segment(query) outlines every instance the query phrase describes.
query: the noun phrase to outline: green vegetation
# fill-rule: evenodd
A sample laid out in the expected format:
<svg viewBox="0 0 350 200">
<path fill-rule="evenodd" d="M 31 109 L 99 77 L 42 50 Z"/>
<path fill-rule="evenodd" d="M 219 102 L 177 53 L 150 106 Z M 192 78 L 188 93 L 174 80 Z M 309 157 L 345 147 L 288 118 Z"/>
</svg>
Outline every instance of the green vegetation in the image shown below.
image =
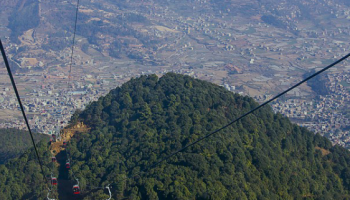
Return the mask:
<svg viewBox="0 0 350 200">
<path fill-rule="evenodd" d="M 328 140 L 290 123 L 287 118 L 273 114 L 269 107 L 265 107 L 256 113 L 242 120 L 231 127 L 177 155 L 134 180 L 122 181 L 113 187 L 113 198 L 121 199 L 125 197 L 132 199 L 298 199 L 304 198 L 315 199 L 336 199 L 349 198 L 349 169 L 350 155 L 347 150 L 337 146 L 333 147 Z M 141 77 L 130 81 L 121 87 L 111 91 L 108 95 L 89 105 L 85 111 L 75 116 L 75 120 L 81 120 L 92 128 L 91 132 L 75 137 L 69 145 L 76 164 L 73 168 L 80 179 L 84 190 L 86 184 L 103 185 L 120 180 L 124 177 L 135 174 L 174 151 L 225 124 L 241 114 L 258 105 L 253 99 L 233 94 L 218 86 L 185 76 L 170 73 L 159 79 L 154 75 Z M 96 199 L 99 194 L 94 194 Z"/>
<path fill-rule="evenodd" d="M 144 76 L 132 80 L 113 90 L 107 95 L 92 103 L 84 110 L 74 114 L 70 123 L 82 121 L 91 128 L 90 132 L 77 134 L 67 143 L 73 161 L 72 169 L 79 180 L 83 193 L 80 197 L 86 199 L 104 199 L 108 197 L 106 190 L 90 190 L 88 186 L 105 186 L 111 183 L 113 199 L 194 199 L 203 200 L 216 199 L 220 200 L 229 199 L 349 199 L 350 181 L 350 153 L 345 149 L 338 146 L 333 147 L 327 139 L 291 123 L 287 118 L 273 113 L 270 107 L 265 107 L 206 140 L 191 147 L 136 178 L 123 180 L 126 177 L 134 175 L 178 149 L 194 141 L 200 137 L 226 124 L 243 113 L 258 105 L 252 98 L 239 96 L 213 84 L 186 76 L 169 73 L 158 79 L 156 75 Z M 0 168 L 0 173 L 7 173 L 5 177 L 16 177 L 11 182 L 0 180 L 0 194 L 10 199 L 15 183 L 19 188 L 26 187 L 23 180 L 15 173 L 24 173 L 23 165 L 27 165 L 35 160 L 33 150 L 21 157 Z M 39 188 L 34 191 L 25 189 L 17 199 L 24 198 L 28 195 L 46 193 L 41 186 L 40 178 L 28 177 L 33 175 L 26 171 L 27 181 L 36 181 L 32 188 Z M 39 148 L 42 156 L 47 145 L 41 144 Z M 22 165 L 18 163 L 25 157 Z"/>
<path fill-rule="evenodd" d="M 7 200 L 32 199 L 30 200 L 39 199 L 45 199 L 47 195 L 47 191 L 48 186 L 44 180 L 44 176 L 42 175 L 41 170 L 36 157 L 35 151 L 31 149 L 25 152 L 24 154 L 17 158 L 10 160 L 6 164 L 0 165 L 0 200 Z M 50 157 L 51 159 L 51 154 L 48 150 L 48 146 L 47 142 L 39 142 L 37 146 L 40 157 L 41 156 L 44 166 L 44 170 L 47 176 L 50 176 L 51 171 L 49 167 L 51 166 Z M 58 194 L 57 191 L 51 191 L 50 198 L 57 198 Z M 58 175 L 58 171 L 54 169 L 53 173 Z M 49 177 L 46 179 L 49 180 Z"/>
<path fill-rule="evenodd" d="M 26 150 L 31 147 L 32 147 L 32 142 L 28 131 L 26 131 L 15 129 L 0 129 L 0 141 L 3 141 L 1 145 L 0 146 L 0 164 L 2 164 L 6 163 L 8 159 L 14 158 L 20 155 Z M 44 140 L 48 141 L 48 136 L 42 134 L 38 134 L 34 133 L 34 138 L 36 142 L 41 141 L 39 140 Z"/>
</svg>

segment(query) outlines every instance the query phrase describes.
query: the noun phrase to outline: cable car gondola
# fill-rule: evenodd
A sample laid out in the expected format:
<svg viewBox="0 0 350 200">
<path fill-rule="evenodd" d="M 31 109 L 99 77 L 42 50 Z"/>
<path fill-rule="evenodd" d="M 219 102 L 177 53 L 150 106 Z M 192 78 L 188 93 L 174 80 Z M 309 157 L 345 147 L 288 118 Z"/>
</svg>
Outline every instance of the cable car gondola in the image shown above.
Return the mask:
<svg viewBox="0 0 350 200">
<path fill-rule="evenodd" d="M 67 144 L 68 143 L 64 140 L 63 142 L 63 146 L 66 146 Z"/>
<path fill-rule="evenodd" d="M 70 164 L 69 159 L 66 163 L 66 169 L 70 169 Z"/>
<path fill-rule="evenodd" d="M 52 162 L 56 162 L 56 160 L 57 162 L 56 157 L 52 157 Z"/>
<path fill-rule="evenodd" d="M 52 177 L 51 180 L 52 185 L 57 185 L 57 178 L 56 177 Z"/>
<path fill-rule="evenodd" d="M 73 188 L 73 194 L 80 194 L 80 190 L 79 185 L 74 185 Z"/>
</svg>

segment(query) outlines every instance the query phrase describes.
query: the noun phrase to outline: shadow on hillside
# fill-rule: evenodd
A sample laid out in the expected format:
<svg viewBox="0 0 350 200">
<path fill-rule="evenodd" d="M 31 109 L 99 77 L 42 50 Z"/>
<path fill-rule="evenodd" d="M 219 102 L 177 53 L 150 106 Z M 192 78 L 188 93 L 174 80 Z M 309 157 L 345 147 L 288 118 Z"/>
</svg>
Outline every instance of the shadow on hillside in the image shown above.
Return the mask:
<svg viewBox="0 0 350 200">
<path fill-rule="evenodd" d="M 58 189 L 59 199 L 62 200 L 82 200 L 84 196 L 80 195 L 74 195 L 72 189 L 74 184 L 76 184 L 75 180 L 70 179 L 69 176 L 69 171 L 65 166 L 67 158 L 66 153 L 66 151 L 61 151 L 56 157 L 58 162 L 60 163 L 59 173 L 58 180 Z"/>
</svg>

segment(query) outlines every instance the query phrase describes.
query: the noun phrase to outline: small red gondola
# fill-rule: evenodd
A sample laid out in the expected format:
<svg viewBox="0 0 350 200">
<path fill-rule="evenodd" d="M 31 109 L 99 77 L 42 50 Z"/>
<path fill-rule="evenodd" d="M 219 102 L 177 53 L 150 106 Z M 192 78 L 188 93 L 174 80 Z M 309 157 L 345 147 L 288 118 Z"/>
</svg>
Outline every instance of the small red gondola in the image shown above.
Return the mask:
<svg viewBox="0 0 350 200">
<path fill-rule="evenodd" d="M 74 185 L 73 188 L 73 194 L 80 194 L 80 190 L 79 185 Z"/>
<path fill-rule="evenodd" d="M 56 177 L 52 177 L 51 180 L 52 185 L 57 185 L 57 178 Z"/>
<path fill-rule="evenodd" d="M 70 164 L 68 160 L 66 163 L 66 169 L 70 169 Z"/>
<path fill-rule="evenodd" d="M 64 139 L 63 144 L 65 147 L 67 143 Z"/>
<path fill-rule="evenodd" d="M 56 162 L 56 158 L 54 157 L 52 157 L 52 162 Z"/>
</svg>

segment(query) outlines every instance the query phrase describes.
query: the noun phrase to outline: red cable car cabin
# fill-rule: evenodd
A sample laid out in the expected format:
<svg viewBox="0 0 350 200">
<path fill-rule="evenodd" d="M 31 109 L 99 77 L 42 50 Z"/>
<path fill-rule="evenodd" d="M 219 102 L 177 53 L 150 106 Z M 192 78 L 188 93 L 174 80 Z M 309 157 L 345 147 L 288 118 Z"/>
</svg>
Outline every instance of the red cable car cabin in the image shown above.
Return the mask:
<svg viewBox="0 0 350 200">
<path fill-rule="evenodd" d="M 78 185 L 74 185 L 73 188 L 73 194 L 80 194 L 80 189 Z"/>
<path fill-rule="evenodd" d="M 54 157 L 52 157 L 52 162 L 56 162 L 56 158 Z"/>
<path fill-rule="evenodd" d="M 66 144 L 66 141 L 63 141 L 63 145 L 66 146 L 67 142 Z"/>
<path fill-rule="evenodd" d="M 56 177 L 52 177 L 51 180 L 52 185 L 57 185 L 57 178 Z"/>
<path fill-rule="evenodd" d="M 70 164 L 68 160 L 66 163 L 66 169 L 70 169 Z"/>
</svg>

